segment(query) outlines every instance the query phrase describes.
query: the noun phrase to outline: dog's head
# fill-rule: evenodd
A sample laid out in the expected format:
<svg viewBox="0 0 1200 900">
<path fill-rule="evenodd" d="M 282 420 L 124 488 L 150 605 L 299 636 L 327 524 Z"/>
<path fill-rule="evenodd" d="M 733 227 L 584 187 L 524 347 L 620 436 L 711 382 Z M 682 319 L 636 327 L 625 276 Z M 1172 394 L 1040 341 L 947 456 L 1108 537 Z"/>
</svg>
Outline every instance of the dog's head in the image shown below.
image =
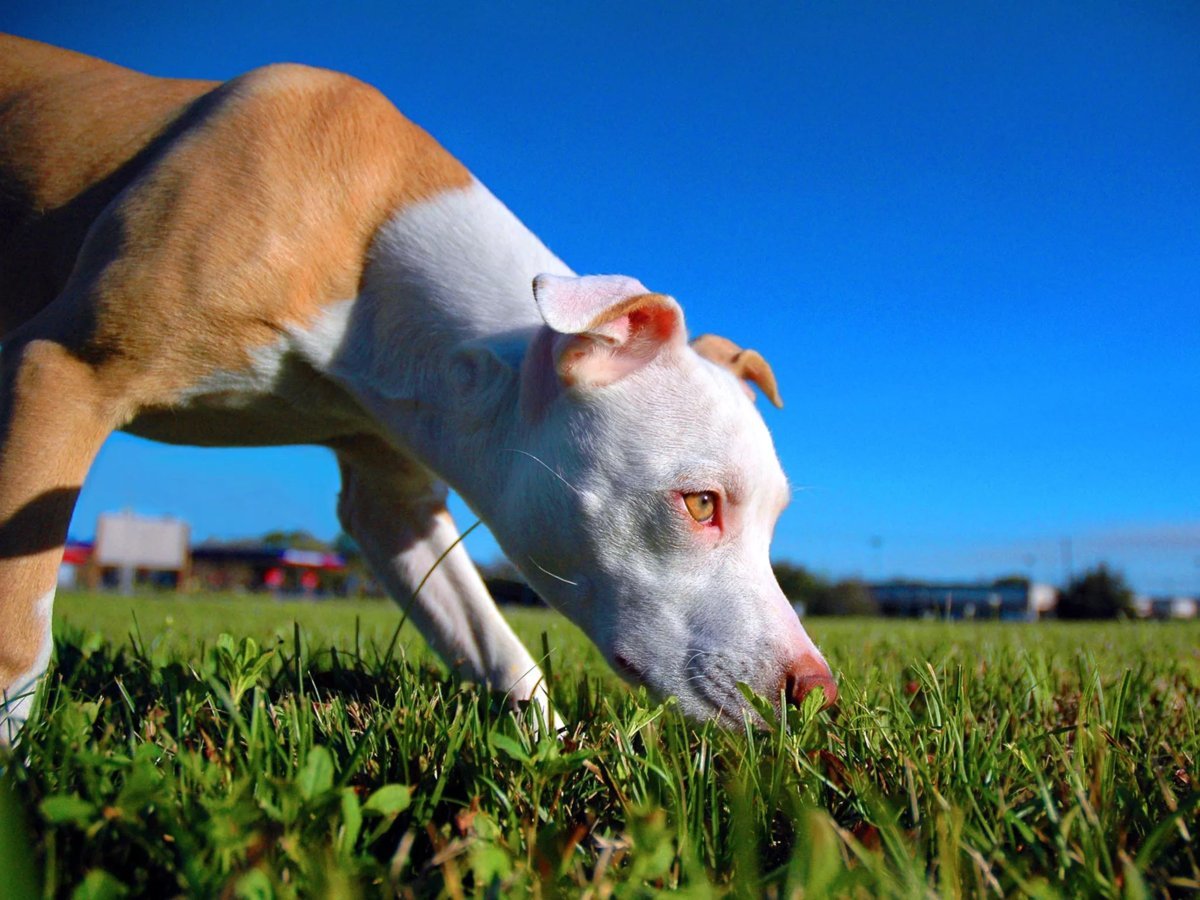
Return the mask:
<svg viewBox="0 0 1200 900">
<path fill-rule="evenodd" d="M 828 665 L 806 633 L 773 576 L 768 550 L 776 520 L 789 501 L 789 488 L 747 382 L 757 383 L 777 405 L 780 401 L 771 370 L 758 354 L 711 335 L 688 344 L 682 312 L 673 298 L 649 292 L 636 280 L 615 276 L 572 278 L 543 275 L 534 280 L 535 299 L 546 325 L 535 334 L 520 371 L 520 402 L 524 431 L 494 531 L 510 557 L 548 602 L 581 626 L 623 676 L 678 699 L 689 716 L 738 720 L 745 703 L 736 685 L 742 681 L 766 697 L 799 700 L 819 685 L 831 703 L 836 693 Z"/>
</svg>

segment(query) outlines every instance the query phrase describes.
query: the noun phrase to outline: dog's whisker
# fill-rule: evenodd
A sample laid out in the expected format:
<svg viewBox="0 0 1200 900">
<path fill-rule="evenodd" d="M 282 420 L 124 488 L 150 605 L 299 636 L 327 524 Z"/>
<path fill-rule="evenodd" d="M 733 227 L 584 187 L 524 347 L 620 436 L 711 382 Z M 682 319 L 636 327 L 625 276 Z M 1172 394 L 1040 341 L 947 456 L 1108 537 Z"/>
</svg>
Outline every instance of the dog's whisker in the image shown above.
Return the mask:
<svg viewBox="0 0 1200 900">
<path fill-rule="evenodd" d="M 533 460 L 539 464 L 553 475 L 561 482 L 576 493 L 582 495 L 581 491 L 563 477 L 559 472 L 533 453 L 516 448 L 501 448 L 500 452 L 510 452 L 520 454 Z"/>
<path fill-rule="evenodd" d="M 527 557 L 532 564 L 545 574 L 563 583 L 573 586 L 578 587 L 578 583 L 570 580 L 554 573 L 545 568 L 531 557 Z"/>
<path fill-rule="evenodd" d="M 720 660 L 732 661 L 734 657 L 727 653 L 719 650 L 711 649 L 690 648 L 685 648 L 685 652 L 694 653 L 685 664 L 684 668 L 691 665 L 697 657 L 704 656 L 710 656 Z"/>
</svg>

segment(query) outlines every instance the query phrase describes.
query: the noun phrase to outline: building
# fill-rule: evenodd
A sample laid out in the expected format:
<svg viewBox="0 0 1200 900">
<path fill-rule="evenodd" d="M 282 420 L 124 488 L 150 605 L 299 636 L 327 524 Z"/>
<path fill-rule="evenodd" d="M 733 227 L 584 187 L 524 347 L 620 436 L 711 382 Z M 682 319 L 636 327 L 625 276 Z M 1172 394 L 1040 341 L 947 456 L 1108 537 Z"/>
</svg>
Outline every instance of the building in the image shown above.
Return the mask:
<svg viewBox="0 0 1200 900">
<path fill-rule="evenodd" d="M 352 587 L 346 574 L 346 561 L 340 554 L 275 547 L 253 540 L 223 543 L 207 542 L 192 548 L 188 570 L 181 572 L 166 572 L 135 566 L 133 583 L 143 588 L 245 592 L 269 592 L 279 594 L 310 594 L 346 593 Z M 99 562 L 93 542 L 70 540 L 66 545 L 58 580 L 59 587 L 92 590 L 117 588 L 120 583 L 119 567 Z"/>
<path fill-rule="evenodd" d="M 292 549 L 270 545 L 254 540 L 227 542 L 206 542 L 192 548 L 191 588 L 215 591 L 242 591 L 316 595 L 342 589 L 346 562 L 342 555 L 329 552 Z"/>
<path fill-rule="evenodd" d="M 1050 585 L 1013 581 L 994 584 L 893 582 L 870 584 L 868 588 L 884 616 L 914 618 L 984 619 L 1015 621 L 1033 621 L 1053 611 L 1057 601 L 1057 591 Z"/>
<path fill-rule="evenodd" d="M 1134 610 L 1139 618 L 1168 619 L 1185 619 L 1196 618 L 1200 613 L 1200 601 L 1196 598 L 1184 596 L 1144 596 L 1140 595 L 1134 598 Z"/>
</svg>

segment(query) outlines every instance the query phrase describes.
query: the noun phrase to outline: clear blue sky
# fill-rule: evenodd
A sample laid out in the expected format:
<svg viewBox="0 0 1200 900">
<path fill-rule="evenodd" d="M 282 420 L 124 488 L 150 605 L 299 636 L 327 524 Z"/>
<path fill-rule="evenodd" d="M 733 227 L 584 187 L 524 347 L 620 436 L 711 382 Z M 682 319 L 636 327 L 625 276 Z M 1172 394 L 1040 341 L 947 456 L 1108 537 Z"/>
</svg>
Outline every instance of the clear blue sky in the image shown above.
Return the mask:
<svg viewBox="0 0 1200 900">
<path fill-rule="evenodd" d="M 33 3 L 15 0 L 0 10 L 0 27 L 161 75 L 228 77 L 263 63 L 290 59 L 345 70 L 376 85 L 455 153 L 560 255 L 580 272 L 625 272 L 682 300 L 693 331 L 717 331 L 764 352 L 779 376 L 787 408 L 766 413 L 786 469 L 800 490 L 777 530 L 774 554 L 834 574 L 976 577 L 1018 571 L 1056 582 L 1063 574 L 1063 539 L 1070 538 L 1075 568 L 1108 558 L 1143 591 L 1200 591 L 1200 8 L 1192 2 L 990 3 L 492 4 Z M 119 435 L 106 446 L 81 498 L 72 533 L 89 536 L 99 511 L 126 508 L 185 517 L 198 537 L 251 535 L 280 526 L 334 535 L 334 463 L 318 450 L 223 451 L 164 448 Z M 497 551 L 484 536 L 472 545 L 485 561 Z"/>
</svg>

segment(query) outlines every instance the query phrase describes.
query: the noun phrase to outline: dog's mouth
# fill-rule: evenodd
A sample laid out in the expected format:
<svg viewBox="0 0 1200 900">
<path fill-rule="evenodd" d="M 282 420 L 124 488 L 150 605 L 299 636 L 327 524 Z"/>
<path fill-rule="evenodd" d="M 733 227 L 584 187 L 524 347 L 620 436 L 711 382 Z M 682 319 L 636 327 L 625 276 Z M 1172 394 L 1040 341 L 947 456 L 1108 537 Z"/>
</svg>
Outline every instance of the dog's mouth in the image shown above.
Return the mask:
<svg viewBox="0 0 1200 900">
<path fill-rule="evenodd" d="M 613 663 L 618 672 L 623 678 L 636 684 L 645 685 L 648 683 L 644 674 L 640 669 L 629 661 L 628 658 L 620 653 L 615 653 L 613 657 Z"/>
<path fill-rule="evenodd" d="M 697 719 L 713 719 L 726 728 L 742 727 L 744 714 L 749 710 L 752 720 L 762 724 L 761 719 L 746 702 L 738 687 L 740 681 L 750 681 L 745 675 L 728 667 L 726 655 L 718 651 L 695 652 L 686 666 L 687 683 L 691 696 L 691 701 L 699 706 L 691 715 Z"/>
<path fill-rule="evenodd" d="M 740 715 L 745 702 L 731 685 L 726 685 L 721 672 L 703 672 L 696 669 L 689 680 L 687 695 L 673 694 L 682 705 L 689 718 L 699 721 L 715 717 L 725 727 L 737 726 L 741 722 Z M 666 695 L 651 682 L 645 671 L 633 663 L 623 653 L 615 653 L 612 660 L 614 668 L 623 679 L 632 684 L 646 687 L 653 696 L 663 699 Z"/>
<path fill-rule="evenodd" d="M 737 679 L 727 672 L 719 660 L 715 660 L 707 669 L 697 663 L 698 653 L 687 668 L 688 676 L 684 694 L 674 694 L 688 717 L 696 721 L 714 719 L 724 727 L 741 727 L 746 709 L 750 710 L 752 720 L 761 727 L 763 721 L 746 703 L 736 686 Z M 612 664 L 617 673 L 629 683 L 646 687 L 652 695 L 661 698 L 665 696 L 647 676 L 646 672 L 622 653 L 617 652 L 612 655 Z M 706 656 L 716 656 L 714 652 Z"/>
</svg>

